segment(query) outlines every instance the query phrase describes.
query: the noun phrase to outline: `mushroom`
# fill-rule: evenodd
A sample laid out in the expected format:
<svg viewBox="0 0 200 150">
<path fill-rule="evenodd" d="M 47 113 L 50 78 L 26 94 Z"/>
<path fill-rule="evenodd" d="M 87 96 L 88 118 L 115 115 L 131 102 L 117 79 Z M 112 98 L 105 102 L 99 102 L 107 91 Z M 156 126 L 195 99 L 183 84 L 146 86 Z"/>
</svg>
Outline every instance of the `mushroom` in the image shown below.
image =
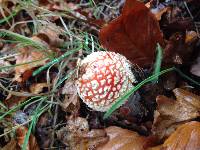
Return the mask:
<svg viewBox="0 0 200 150">
<path fill-rule="evenodd" d="M 76 82 L 76 85 L 78 93 L 80 97 L 86 105 L 96 111 L 99 111 L 104 112 L 108 110 L 116 100 L 132 87 L 133 87 L 133 83 L 136 82 L 135 76 L 134 75 L 131 70 L 131 65 L 129 61 L 123 56 L 117 53 L 113 52 L 104 51 L 100 51 L 98 52 L 94 52 L 87 56 L 87 57 L 80 61 L 78 78 Z"/>
</svg>

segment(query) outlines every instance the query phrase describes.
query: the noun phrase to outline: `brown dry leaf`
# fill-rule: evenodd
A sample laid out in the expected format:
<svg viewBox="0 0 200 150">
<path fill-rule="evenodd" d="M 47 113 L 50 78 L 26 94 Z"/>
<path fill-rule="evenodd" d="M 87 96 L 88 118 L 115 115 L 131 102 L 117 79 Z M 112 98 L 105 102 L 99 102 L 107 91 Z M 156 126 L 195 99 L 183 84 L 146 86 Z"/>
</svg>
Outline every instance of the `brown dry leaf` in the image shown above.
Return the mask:
<svg viewBox="0 0 200 150">
<path fill-rule="evenodd" d="M 137 133 L 129 130 L 120 128 L 121 127 L 112 126 L 107 128 L 106 127 L 106 132 L 109 137 L 109 141 L 104 145 L 97 148 L 99 149 L 96 150 L 144 150 L 149 147 L 155 144 L 155 138 L 153 137 L 147 137 L 141 136 Z"/>
<path fill-rule="evenodd" d="M 14 81 L 21 82 L 26 81 L 32 74 L 33 69 L 36 67 L 38 67 L 44 65 L 48 59 L 47 57 L 46 59 L 46 54 L 50 53 L 49 49 L 57 51 L 57 47 L 58 47 L 62 45 L 64 41 L 63 40 L 59 38 L 59 34 L 61 34 L 61 31 L 56 29 L 55 29 L 54 25 L 50 24 L 48 26 L 42 27 L 41 28 L 39 33 L 35 36 L 31 37 L 32 40 L 37 41 L 41 43 L 46 46 L 46 50 L 35 50 L 34 48 L 29 46 L 25 47 L 19 49 L 19 53 L 20 51 L 21 55 L 16 56 L 16 64 L 20 64 L 30 62 L 32 63 L 30 63 L 18 66 L 15 67 L 15 74 Z"/>
<path fill-rule="evenodd" d="M 61 140 L 64 144 L 69 146 L 71 150 L 86 150 L 90 149 L 91 150 L 95 149 L 98 145 L 101 145 L 107 142 L 108 140 L 108 138 L 104 129 L 91 129 L 93 130 L 89 131 L 89 126 L 87 120 L 84 118 L 79 117 L 75 118 L 70 118 L 66 127 L 61 128 L 57 133 L 58 139 Z"/>
<path fill-rule="evenodd" d="M 200 116 L 199 109 L 200 111 L 200 97 L 185 90 L 177 88 L 178 89 L 173 90 L 174 93 L 176 97 L 176 100 L 171 99 L 162 95 L 157 97 L 156 100 L 158 105 L 154 115 L 154 121 L 152 129 L 153 134 L 157 135 L 160 139 L 167 137 L 174 131 L 176 127 L 183 123 L 192 119 L 194 119 Z"/>
<path fill-rule="evenodd" d="M 64 41 L 62 38 L 61 40 L 59 36 L 61 33 L 62 35 L 61 30 L 57 29 L 56 26 L 52 25 L 54 24 L 50 24 L 46 27 L 42 27 L 40 30 L 39 34 L 37 34 L 37 37 L 41 39 L 44 43 L 45 41 L 47 45 L 53 47 L 57 47 L 61 46 L 64 42 Z"/>
<path fill-rule="evenodd" d="M 44 88 L 48 88 L 48 84 L 46 83 L 35 83 L 31 85 L 30 88 L 30 92 L 36 94 L 38 94 L 43 91 Z"/>
<path fill-rule="evenodd" d="M 109 50 L 117 52 L 122 54 L 128 58 L 132 63 L 135 63 L 141 66 L 149 65 L 153 62 L 155 54 L 156 44 L 159 43 L 163 46 L 163 41 L 162 34 L 160 30 L 158 22 L 155 17 L 146 6 L 142 3 L 138 1 L 134 0 L 127 0 L 123 9 L 121 16 L 114 20 L 100 30 L 99 38 L 102 45 Z"/>
<path fill-rule="evenodd" d="M 17 143 L 15 139 L 11 139 L 9 143 L 2 148 L 0 148 L 2 150 L 20 150 L 18 146 L 17 148 Z"/>
<path fill-rule="evenodd" d="M 3 103 L 9 108 L 11 108 L 25 101 L 27 98 L 26 96 L 22 97 L 23 96 L 16 96 L 11 94 L 10 93 L 4 101 L 3 99 Z"/>
<path fill-rule="evenodd" d="M 162 145 L 157 147 L 151 148 L 148 150 L 199 150 L 200 148 L 200 123 L 198 122 L 193 121 L 182 125 L 178 127 L 176 131 L 172 134 L 170 136 Z"/>
<path fill-rule="evenodd" d="M 32 70 L 33 68 L 41 66 L 45 64 L 47 59 L 45 59 L 46 56 L 40 51 L 36 51 L 32 49 L 34 48 L 28 47 L 24 47 L 26 48 L 22 48 L 19 50 L 21 53 L 21 55 L 16 56 L 16 64 L 20 64 L 30 62 L 32 63 L 30 63 L 18 66 L 15 67 L 15 76 L 13 80 L 18 82 L 22 82 L 28 78 L 32 74 L 28 73 L 30 75 L 25 75 L 28 77 L 23 78 L 23 74 L 28 71 Z M 37 62 L 35 62 L 33 61 L 37 61 Z M 36 60 L 40 60 L 38 61 Z"/>
<path fill-rule="evenodd" d="M 17 142 L 20 147 L 22 147 L 23 143 L 24 143 L 24 139 L 28 131 L 29 130 L 25 127 L 24 126 L 20 126 L 20 127 L 16 129 Z M 26 150 L 39 150 L 39 146 L 38 145 L 35 137 L 31 134 L 29 138 L 29 141 L 27 145 Z"/>
<path fill-rule="evenodd" d="M 60 104 L 63 109 L 64 110 L 66 111 L 69 105 L 72 104 L 75 106 L 79 105 L 78 104 L 78 100 L 77 91 L 75 86 L 74 81 L 70 80 L 67 80 L 65 83 L 65 84 L 62 90 L 62 94 L 66 95 L 65 96 L 65 97 L 64 101 L 60 102 Z"/>
</svg>

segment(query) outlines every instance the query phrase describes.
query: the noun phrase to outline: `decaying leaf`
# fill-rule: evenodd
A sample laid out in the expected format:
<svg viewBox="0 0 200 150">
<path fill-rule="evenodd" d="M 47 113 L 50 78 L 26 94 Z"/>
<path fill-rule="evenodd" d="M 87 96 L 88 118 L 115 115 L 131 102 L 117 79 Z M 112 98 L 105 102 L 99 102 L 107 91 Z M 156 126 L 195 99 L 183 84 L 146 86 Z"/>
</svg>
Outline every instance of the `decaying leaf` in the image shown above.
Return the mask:
<svg viewBox="0 0 200 150">
<path fill-rule="evenodd" d="M 153 137 L 147 137 L 141 136 L 137 133 L 129 130 L 120 128 L 121 127 L 112 126 L 107 128 L 106 127 L 106 132 L 109 137 L 109 140 L 105 145 L 98 147 L 98 150 L 144 150 L 151 146 L 155 144 L 155 138 Z"/>
<path fill-rule="evenodd" d="M 24 142 L 25 137 L 28 131 L 29 130 L 25 127 L 24 126 L 20 126 L 20 127 L 16 129 L 17 142 L 20 147 L 22 147 L 22 146 Z M 27 145 L 26 150 L 39 150 L 39 148 L 36 140 L 35 137 L 31 134 L 29 138 L 28 144 Z"/>
<path fill-rule="evenodd" d="M 198 122 L 193 121 L 182 125 L 177 128 L 175 132 L 171 134 L 169 138 L 163 143 L 165 144 L 160 145 L 160 146 L 148 149 L 149 150 L 199 150 L 200 148 L 200 123 Z"/>
<path fill-rule="evenodd" d="M 5 105 L 9 108 L 11 108 L 25 101 L 27 98 L 26 96 L 22 97 L 24 96 L 16 96 L 11 94 L 10 93 L 4 101 L 3 101 Z"/>
<path fill-rule="evenodd" d="M 16 56 L 16 64 L 24 64 L 22 65 L 16 66 L 15 69 L 15 76 L 13 80 L 18 82 L 22 82 L 32 75 L 32 74 L 27 75 L 26 79 L 23 78 L 23 74 L 26 72 L 31 70 L 35 67 L 41 66 L 45 64 L 47 59 L 45 59 L 45 54 L 40 51 L 33 50 L 33 48 L 28 47 L 24 47 L 19 50 L 21 53 L 21 55 Z"/>
<path fill-rule="evenodd" d="M 59 34 L 61 34 L 61 31 L 53 28 L 54 26 L 50 24 L 46 27 L 42 27 L 40 32 L 36 35 L 30 38 L 35 41 L 41 43 L 45 46 L 46 50 L 42 49 L 43 50 L 37 49 L 32 48 L 34 47 L 29 46 L 23 47 L 18 49 L 21 54 L 21 55 L 16 56 L 16 65 L 18 65 L 20 66 L 16 66 L 15 68 L 15 74 L 14 81 L 21 82 L 26 81 L 32 74 L 34 68 L 37 67 L 44 65 L 48 59 L 49 56 L 52 51 L 49 50 L 57 50 L 57 47 L 61 46 L 63 44 L 63 40 L 59 38 Z M 24 64 L 23 65 L 19 65 L 20 64 Z"/>
<path fill-rule="evenodd" d="M 15 139 L 11 139 L 9 143 L 2 148 L 0 147 L 1 150 L 20 150 L 19 146 L 18 148 L 17 145 L 17 141 Z"/>
<path fill-rule="evenodd" d="M 176 100 L 163 96 L 158 96 L 156 100 L 158 105 L 154 115 L 154 121 L 152 129 L 152 132 L 156 135 L 161 139 L 165 137 L 167 137 L 174 131 L 177 126 L 183 123 L 192 119 L 194 119 L 200 116 L 199 109 L 200 111 L 200 97 L 196 95 L 182 89 L 176 88 L 178 89 L 173 90 L 174 93 L 176 97 Z"/>
<path fill-rule="evenodd" d="M 158 22 L 155 17 L 146 6 L 142 3 L 138 1 L 134 0 L 127 0 L 124 7 L 121 15 L 116 19 L 112 21 L 106 26 L 101 29 L 99 36 L 101 44 L 110 51 L 114 51 L 120 53 L 124 55 L 133 63 L 135 63 L 141 66 L 149 65 L 153 62 L 155 53 L 156 45 L 158 43 L 163 44 L 163 40 L 161 32 L 159 26 Z"/>
<path fill-rule="evenodd" d="M 57 133 L 58 139 L 60 139 L 65 145 L 69 146 L 71 150 L 88 150 L 88 149 L 92 150 L 96 148 L 96 147 L 105 143 L 108 141 L 108 138 L 104 129 L 91 129 L 93 130 L 89 131 L 89 126 L 87 120 L 84 118 L 78 117 L 76 118 L 70 118 L 66 127 L 61 128 Z"/>
<path fill-rule="evenodd" d="M 62 90 L 62 94 L 66 95 L 65 96 L 65 97 L 64 101 L 60 102 L 60 104 L 63 109 L 64 110 L 66 111 L 69 105 L 72 104 L 75 106 L 78 105 L 78 99 L 77 92 L 74 82 L 71 80 L 67 80 L 65 83 L 65 84 Z"/>
<path fill-rule="evenodd" d="M 31 93 L 38 94 L 41 92 L 43 92 L 41 91 L 45 88 L 48 88 L 48 84 L 46 83 L 34 83 L 36 84 L 32 84 L 30 87 L 30 89 Z"/>
</svg>

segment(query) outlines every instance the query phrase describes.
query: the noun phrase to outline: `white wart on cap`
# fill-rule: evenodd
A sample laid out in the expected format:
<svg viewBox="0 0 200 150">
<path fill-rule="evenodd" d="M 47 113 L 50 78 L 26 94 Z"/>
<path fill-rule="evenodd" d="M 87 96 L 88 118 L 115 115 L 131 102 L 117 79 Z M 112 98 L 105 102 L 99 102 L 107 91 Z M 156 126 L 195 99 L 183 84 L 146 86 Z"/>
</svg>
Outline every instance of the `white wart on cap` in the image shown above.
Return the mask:
<svg viewBox="0 0 200 150">
<path fill-rule="evenodd" d="M 80 62 L 79 71 L 79 76 L 76 82 L 77 90 L 79 95 L 83 101 L 83 102 L 87 104 L 87 106 L 97 111 L 101 111 L 103 112 L 108 110 L 116 100 L 132 87 L 133 87 L 132 83 L 136 81 L 135 77 L 132 72 L 130 62 L 123 56 L 117 53 L 111 52 L 101 51 L 99 52 L 93 52 Z"/>
</svg>

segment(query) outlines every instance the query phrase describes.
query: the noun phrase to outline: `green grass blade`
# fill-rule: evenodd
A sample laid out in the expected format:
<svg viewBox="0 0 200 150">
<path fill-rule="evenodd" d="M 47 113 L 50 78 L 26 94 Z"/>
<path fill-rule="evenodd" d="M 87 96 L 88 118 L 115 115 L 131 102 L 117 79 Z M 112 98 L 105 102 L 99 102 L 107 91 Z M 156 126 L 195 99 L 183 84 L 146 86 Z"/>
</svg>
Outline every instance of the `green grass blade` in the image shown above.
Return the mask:
<svg viewBox="0 0 200 150">
<path fill-rule="evenodd" d="M 34 47 L 38 49 L 46 49 L 45 45 L 44 45 L 40 42 L 36 41 L 32 39 L 16 33 L 3 29 L 0 29 L 0 37 L 4 37 L 7 36 L 16 41 L 17 41 L 21 44 L 29 45 Z"/>
<path fill-rule="evenodd" d="M 124 103 L 129 97 L 131 95 L 145 84 L 154 80 L 159 76 L 168 72 L 176 70 L 175 69 L 173 66 L 172 68 L 166 69 L 160 72 L 149 77 L 138 84 L 136 86 L 132 88 L 121 97 L 115 102 L 117 103 L 114 103 L 110 109 L 104 114 L 104 119 L 108 118 L 113 112 L 123 104 L 124 104 Z"/>
<path fill-rule="evenodd" d="M 182 71 L 177 68 L 175 68 L 175 71 L 181 76 L 194 84 L 200 87 L 200 83 L 194 80 L 188 76 L 183 73 Z"/>
<path fill-rule="evenodd" d="M 0 117 L 0 121 L 6 116 L 19 109 L 30 102 L 31 101 L 37 98 L 40 98 L 40 96 L 37 96 L 33 97 L 18 105 L 9 110 L 2 115 Z"/>
<path fill-rule="evenodd" d="M 17 15 L 17 12 L 15 11 L 13 11 L 10 15 L 2 19 L 0 19 L 0 24 L 4 23 L 5 22 L 9 23 L 7 22 L 12 18 Z"/>
<path fill-rule="evenodd" d="M 45 98 L 44 96 L 38 105 L 35 112 L 34 113 L 33 118 L 29 127 L 28 132 L 27 132 L 25 137 L 24 140 L 22 147 L 22 150 L 26 150 L 27 145 L 29 141 L 29 138 L 31 134 L 32 129 L 34 128 L 34 123 L 35 125 L 39 116 L 37 115 L 41 113 L 38 112 L 42 111 L 39 109 L 42 107 L 42 103 L 43 103 L 45 99 L 46 101 L 46 96 Z"/>
<path fill-rule="evenodd" d="M 66 76 L 57 83 L 53 90 L 53 91 L 59 87 L 63 82 L 73 75 L 76 71 L 76 69 L 75 69 L 71 71 L 66 75 Z"/>
<path fill-rule="evenodd" d="M 13 65 L 5 66 L 0 67 L 0 71 L 6 69 L 13 68 L 14 67 L 21 66 L 29 64 L 38 62 L 39 64 L 39 62 L 44 60 L 49 58 L 43 58 L 41 59 L 40 59 L 28 62 L 24 63 L 17 64 Z"/>
<path fill-rule="evenodd" d="M 157 43 L 157 47 L 156 50 L 157 52 L 156 59 L 154 67 L 154 71 L 153 74 L 158 74 L 159 73 L 161 69 L 161 65 L 163 56 L 163 49 L 161 47 L 159 43 Z M 153 81 L 154 82 L 158 81 L 158 77 Z"/>
<path fill-rule="evenodd" d="M 82 44 L 80 44 L 79 47 L 72 50 L 70 50 L 65 53 L 59 57 L 53 60 L 45 65 L 41 67 L 35 71 L 33 72 L 32 76 L 35 76 L 44 70 L 52 65 L 57 63 L 61 61 L 68 56 L 74 53 L 80 51 L 78 50 L 82 49 Z"/>
</svg>

